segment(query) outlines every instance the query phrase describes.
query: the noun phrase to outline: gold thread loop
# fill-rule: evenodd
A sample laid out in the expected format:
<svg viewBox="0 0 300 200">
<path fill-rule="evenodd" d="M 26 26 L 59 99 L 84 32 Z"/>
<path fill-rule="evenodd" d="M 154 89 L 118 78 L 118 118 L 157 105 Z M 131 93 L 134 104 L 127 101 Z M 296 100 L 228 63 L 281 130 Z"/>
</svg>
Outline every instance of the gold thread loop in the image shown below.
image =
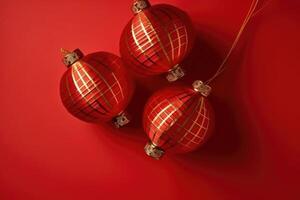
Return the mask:
<svg viewBox="0 0 300 200">
<path fill-rule="evenodd" d="M 219 67 L 216 72 L 211 78 L 206 81 L 205 80 L 205 84 L 209 84 L 210 83 L 225 70 L 225 65 L 237 44 L 246 26 L 251 18 L 256 15 L 260 12 L 269 4 L 271 0 L 269 1 L 262 7 L 258 10 L 256 12 L 256 10 L 259 0 L 253 0 L 250 7 L 248 12 L 236 36 L 236 37 L 229 50 Z"/>
</svg>

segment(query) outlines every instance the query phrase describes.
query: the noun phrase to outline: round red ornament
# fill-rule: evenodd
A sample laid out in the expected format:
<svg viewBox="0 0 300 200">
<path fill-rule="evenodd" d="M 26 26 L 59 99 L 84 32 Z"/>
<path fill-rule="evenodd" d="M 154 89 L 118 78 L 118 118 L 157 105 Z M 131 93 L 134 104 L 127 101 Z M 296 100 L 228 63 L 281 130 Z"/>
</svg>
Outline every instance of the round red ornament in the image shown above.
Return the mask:
<svg viewBox="0 0 300 200">
<path fill-rule="evenodd" d="M 104 52 L 99 52 L 88 54 L 85 57 L 79 49 L 72 52 L 67 51 L 62 49 L 64 63 L 68 68 L 61 79 L 60 90 L 61 100 L 68 111 L 74 116 L 84 121 L 91 122 L 96 122 L 113 120 L 117 127 L 125 125 L 129 122 L 128 118 L 125 116 L 124 111 L 132 96 L 133 86 L 131 81 L 124 69 L 124 65 L 119 57 L 110 53 Z"/>
<path fill-rule="evenodd" d="M 206 97 L 211 90 L 209 86 L 205 85 L 200 81 L 195 81 L 193 85 L 194 88 L 184 87 L 169 87 L 159 91 L 150 98 L 146 104 L 143 116 L 143 123 L 144 129 L 151 141 L 145 146 L 145 152 L 150 156 L 158 160 L 163 155 L 165 151 L 171 151 L 179 153 L 183 153 L 193 151 L 204 143 L 208 138 L 212 130 L 213 124 L 213 111 L 209 102 Z"/>
<path fill-rule="evenodd" d="M 193 46 L 195 35 L 191 21 L 185 12 L 171 5 L 161 4 L 151 6 L 147 0 L 135 0 L 132 9 L 135 15 L 129 22 L 123 31 L 120 41 L 120 53 L 125 63 L 133 69 L 136 73 L 144 76 L 161 74 L 168 72 L 167 79 L 170 81 L 174 81 L 184 76 L 184 72 L 179 65 L 189 52 Z"/>
</svg>

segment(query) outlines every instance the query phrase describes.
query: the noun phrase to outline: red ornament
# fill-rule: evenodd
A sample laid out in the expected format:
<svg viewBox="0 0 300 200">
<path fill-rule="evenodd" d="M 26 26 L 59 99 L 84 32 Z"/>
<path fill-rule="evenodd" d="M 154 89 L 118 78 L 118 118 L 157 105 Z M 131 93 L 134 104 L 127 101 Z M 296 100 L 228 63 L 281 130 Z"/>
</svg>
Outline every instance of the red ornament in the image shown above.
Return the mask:
<svg viewBox="0 0 300 200">
<path fill-rule="evenodd" d="M 132 95 L 133 88 L 132 83 L 124 70 L 123 63 L 119 57 L 110 53 L 104 52 L 97 52 L 84 56 L 78 48 L 73 52 L 69 52 L 65 50 L 61 50 L 64 56 L 63 61 L 68 68 L 61 80 L 60 89 L 60 93 L 63 104 L 70 113 L 81 120 L 89 122 L 95 122 L 106 121 L 114 119 L 114 122 L 117 127 L 121 126 L 129 122 L 128 118 L 125 116 L 124 111 Z"/>
<path fill-rule="evenodd" d="M 187 87 L 169 87 L 159 91 L 150 98 L 145 107 L 143 118 L 144 129 L 151 141 L 145 146 L 145 152 L 152 157 L 158 159 L 164 154 L 164 151 L 168 150 L 179 153 L 189 152 L 194 150 L 204 143 L 208 138 L 211 132 L 213 125 L 213 112 L 211 106 L 206 97 L 211 90 L 209 86 L 205 85 L 200 81 L 195 81 L 193 85 L 194 89 Z"/>
<path fill-rule="evenodd" d="M 143 76 L 160 74 L 168 72 L 167 79 L 170 81 L 174 81 L 181 77 L 185 74 L 179 66 L 179 65 L 189 52 L 193 46 L 195 35 L 191 21 L 185 12 L 177 8 L 170 5 L 162 4 L 151 6 L 147 0 L 135 0 L 132 9 L 135 15 L 129 22 L 123 31 L 120 41 L 120 52 L 123 59 L 127 65 L 132 67 L 135 72 Z"/>
</svg>

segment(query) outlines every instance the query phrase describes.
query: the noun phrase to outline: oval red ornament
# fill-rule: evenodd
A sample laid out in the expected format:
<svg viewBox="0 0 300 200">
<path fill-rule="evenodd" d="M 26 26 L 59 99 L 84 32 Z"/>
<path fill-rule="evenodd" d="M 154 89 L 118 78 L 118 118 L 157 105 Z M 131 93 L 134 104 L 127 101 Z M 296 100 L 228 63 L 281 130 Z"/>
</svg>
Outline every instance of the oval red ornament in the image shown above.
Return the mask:
<svg viewBox="0 0 300 200">
<path fill-rule="evenodd" d="M 179 66 L 182 61 L 190 51 L 194 43 L 195 33 L 191 21 L 185 12 L 171 5 L 161 4 L 151 6 L 147 0 L 136 0 L 133 5 L 133 11 L 135 12 L 135 16 L 131 19 L 123 31 L 120 41 L 120 52 L 123 59 L 126 63 L 126 65 L 131 66 L 136 73 L 143 76 L 154 75 L 170 72 L 169 73 L 166 78 L 170 81 L 174 81 L 182 77 L 184 74 L 183 70 Z"/>
<path fill-rule="evenodd" d="M 144 129 L 151 141 L 145 146 L 145 150 L 148 155 L 154 158 L 158 159 L 163 155 L 165 151 L 170 151 L 182 153 L 193 151 L 204 143 L 208 138 L 211 132 L 213 125 L 213 111 L 209 102 L 206 97 L 211 89 L 207 86 L 205 86 L 200 80 L 200 84 L 197 80 L 194 84 L 194 89 L 187 87 L 169 87 L 155 93 L 148 101 L 145 107 L 143 118 L 143 123 Z"/>
<path fill-rule="evenodd" d="M 124 113 L 125 108 L 129 102 L 132 95 L 133 87 L 132 83 L 125 70 L 122 61 L 118 56 L 105 52 L 97 52 L 84 56 L 78 49 L 73 52 L 70 52 L 63 50 L 64 57 L 63 61 L 68 67 L 61 80 L 60 89 L 61 100 L 68 111 L 74 116 L 84 121 L 91 122 L 96 122 L 114 120 L 116 126 L 121 126 L 129 122 Z"/>
</svg>

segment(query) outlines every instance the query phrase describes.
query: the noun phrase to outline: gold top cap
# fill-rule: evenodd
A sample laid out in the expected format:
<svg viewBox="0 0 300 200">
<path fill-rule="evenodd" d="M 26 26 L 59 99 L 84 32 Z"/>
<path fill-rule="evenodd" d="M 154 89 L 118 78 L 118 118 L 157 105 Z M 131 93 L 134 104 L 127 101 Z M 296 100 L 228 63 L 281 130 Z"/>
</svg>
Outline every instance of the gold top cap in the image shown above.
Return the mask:
<svg viewBox="0 0 300 200">
<path fill-rule="evenodd" d="M 151 157 L 157 160 L 159 160 L 164 154 L 164 150 L 163 150 L 151 142 L 149 142 L 145 145 L 144 149 L 146 154 Z"/>
<path fill-rule="evenodd" d="M 132 7 L 132 10 L 134 14 L 136 14 L 147 8 L 149 8 L 151 5 L 148 0 L 134 0 Z"/>
<path fill-rule="evenodd" d="M 81 49 L 76 49 L 72 52 L 63 48 L 61 48 L 61 53 L 63 57 L 62 60 L 65 65 L 68 66 L 72 65 L 74 63 L 83 57 L 83 53 L 79 50 Z"/>
</svg>

